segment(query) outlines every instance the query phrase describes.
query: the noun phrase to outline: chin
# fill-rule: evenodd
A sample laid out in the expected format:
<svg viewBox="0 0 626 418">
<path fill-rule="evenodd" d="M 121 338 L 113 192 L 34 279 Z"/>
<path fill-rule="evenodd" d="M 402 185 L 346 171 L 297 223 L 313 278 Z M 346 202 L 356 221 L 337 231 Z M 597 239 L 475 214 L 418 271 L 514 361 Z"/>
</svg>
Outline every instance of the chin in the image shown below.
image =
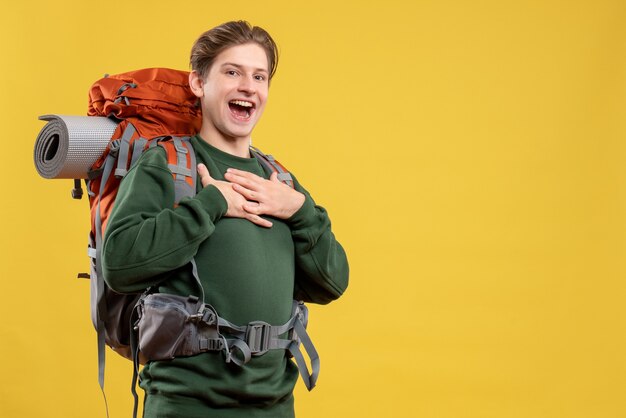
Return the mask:
<svg viewBox="0 0 626 418">
<path fill-rule="evenodd" d="M 238 129 L 234 127 L 233 129 L 227 129 L 223 132 L 228 136 L 235 139 L 240 138 L 245 138 L 249 137 L 252 133 L 253 129 L 253 127 L 247 127 L 243 129 L 239 127 Z"/>
<path fill-rule="evenodd" d="M 223 131 L 222 130 L 222 134 L 225 139 L 233 141 L 236 141 L 250 138 L 251 134 L 249 131 L 243 132 L 227 130 Z"/>
</svg>

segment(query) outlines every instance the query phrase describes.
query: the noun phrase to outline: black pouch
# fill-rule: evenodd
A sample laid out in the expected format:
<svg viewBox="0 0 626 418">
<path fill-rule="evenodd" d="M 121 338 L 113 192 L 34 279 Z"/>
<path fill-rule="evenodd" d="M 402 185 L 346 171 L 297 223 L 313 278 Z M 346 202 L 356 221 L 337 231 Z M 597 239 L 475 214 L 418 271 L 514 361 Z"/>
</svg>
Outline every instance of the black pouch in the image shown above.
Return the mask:
<svg viewBox="0 0 626 418">
<path fill-rule="evenodd" d="M 191 356 L 207 351 L 218 351 L 223 350 L 225 341 L 219 334 L 217 313 L 213 307 L 203 303 L 193 296 L 187 297 L 161 293 L 154 293 L 143 297 L 139 304 L 138 338 L 139 350 L 147 360 L 165 360 L 183 356 Z"/>
</svg>

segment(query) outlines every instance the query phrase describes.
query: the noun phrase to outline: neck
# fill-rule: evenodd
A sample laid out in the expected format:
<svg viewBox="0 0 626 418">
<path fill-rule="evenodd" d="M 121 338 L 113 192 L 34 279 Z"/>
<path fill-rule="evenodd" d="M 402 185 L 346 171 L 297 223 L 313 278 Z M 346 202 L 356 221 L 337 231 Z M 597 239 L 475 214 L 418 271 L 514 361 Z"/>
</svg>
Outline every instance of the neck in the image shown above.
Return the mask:
<svg viewBox="0 0 626 418">
<path fill-rule="evenodd" d="M 211 129 L 205 129 L 204 125 L 200 131 L 201 138 L 212 146 L 222 151 L 241 158 L 249 158 L 250 156 L 249 148 L 250 144 L 250 137 L 246 137 L 236 138 L 226 137 L 219 132 L 215 132 Z"/>
</svg>

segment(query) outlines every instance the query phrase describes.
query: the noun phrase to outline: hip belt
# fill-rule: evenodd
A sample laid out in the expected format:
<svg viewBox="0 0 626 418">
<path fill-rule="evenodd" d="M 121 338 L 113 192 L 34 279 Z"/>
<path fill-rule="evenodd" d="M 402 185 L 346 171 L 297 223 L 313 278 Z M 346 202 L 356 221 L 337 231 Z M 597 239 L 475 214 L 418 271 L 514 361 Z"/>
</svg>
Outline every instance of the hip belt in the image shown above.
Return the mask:
<svg viewBox="0 0 626 418">
<path fill-rule="evenodd" d="M 293 357 L 306 387 L 309 391 L 315 386 L 319 373 L 320 363 L 318 354 L 306 331 L 308 319 L 308 310 L 302 302 L 294 301 L 290 319 L 282 325 L 274 325 L 261 321 L 254 321 L 242 326 L 236 325 L 219 316 L 214 307 L 201 301 L 198 297 L 192 296 L 187 297 L 160 293 L 154 293 L 142 296 L 135 308 L 134 332 L 132 333 L 131 346 L 136 370 L 139 363 L 155 360 L 167 360 L 184 356 L 191 356 L 210 351 L 223 352 L 227 363 L 232 363 L 242 366 L 250 361 L 252 357 L 262 355 L 271 350 L 284 350 Z M 310 360 L 311 372 L 307 367 L 301 348 L 303 347 Z"/>
</svg>

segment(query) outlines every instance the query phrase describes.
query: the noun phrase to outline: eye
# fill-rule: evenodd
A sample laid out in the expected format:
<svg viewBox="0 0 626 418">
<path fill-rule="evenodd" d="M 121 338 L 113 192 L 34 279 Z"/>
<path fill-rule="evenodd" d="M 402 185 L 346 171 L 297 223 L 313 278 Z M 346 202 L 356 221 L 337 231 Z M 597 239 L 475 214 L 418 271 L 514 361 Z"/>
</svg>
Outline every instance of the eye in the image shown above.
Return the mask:
<svg viewBox="0 0 626 418">
<path fill-rule="evenodd" d="M 232 76 L 236 76 L 237 74 L 238 73 L 234 70 L 228 70 L 227 69 L 226 74 Z"/>
<path fill-rule="evenodd" d="M 265 81 L 265 76 L 261 75 L 255 75 L 254 78 L 255 80 L 260 81 Z"/>
</svg>

